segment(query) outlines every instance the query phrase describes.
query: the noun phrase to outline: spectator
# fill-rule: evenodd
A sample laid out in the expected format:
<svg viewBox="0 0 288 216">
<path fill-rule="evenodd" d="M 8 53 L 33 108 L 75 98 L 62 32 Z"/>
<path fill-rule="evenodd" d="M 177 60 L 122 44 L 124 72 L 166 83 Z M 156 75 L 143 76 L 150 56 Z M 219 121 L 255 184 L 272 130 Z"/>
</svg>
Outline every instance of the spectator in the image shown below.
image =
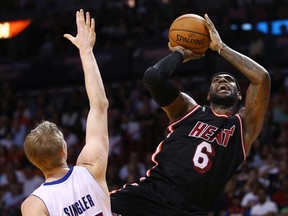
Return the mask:
<svg viewBox="0 0 288 216">
<path fill-rule="evenodd" d="M 17 208 L 19 209 L 21 203 L 25 198 L 25 196 L 23 192 L 23 186 L 22 184 L 18 182 L 13 182 L 15 183 L 10 183 L 8 189 L 6 193 L 4 193 L 3 197 L 4 205 L 5 205 L 7 209 L 13 208 Z"/>
<path fill-rule="evenodd" d="M 146 171 L 146 168 L 144 164 L 139 161 L 139 156 L 137 151 L 132 151 L 130 153 L 128 162 L 121 167 L 119 172 L 119 176 L 123 183 L 126 182 L 129 178 L 129 183 L 131 183 L 136 182 L 139 178 L 144 176 Z"/>
<path fill-rule="evenodd" d="M 278 206 L 280 211 L 285 208 L 286 209 L 288 209 L 288 178 L 287 178 L 282 181 L 281 186 L 278 191 L 275 192 L 272 196 L 272 201 L 274 201 Z"/>
<path fill-rule="evenodd" d="M 241 194 L 237 193 L 235 193 L 232 198 L 232 203 L 225 212 L 225 216 L 245 216 L 246 210 L 246 208 L 242 207 L 241 204 L 241 198 L 242 200 Z"/>
<path fill-rule="evenodd" d="M 256 205 L 252 206 L 250 213 L 251 216 L 264 216 L 262 215 L 269 216 L 276 216 L 276 215 L 278 212 L 278 208 L 275 202 L 271 201 L 267 193 L 267 192 L 266 188 L 263 187 L 259 189 L 257 194 L 258 196 L 258 202 Z"/>
<path fill-rule="evenodd" d="M 24 170 L 25 179 L 23 183 L 23 193 L 26 198 L 29 195 L 44 182 L 44 177 L 43 179 L 42 175 L 37 174 L 36 170 L 31 166 L 29 165 L 25 167 Z"/>
<path fill-rule="evenodd" d="M 135 120 L 133 116 L 130 114 L 126 114 L 122 115 L 121 129 L 126 132 L 127 135 L 130 142 L 139 142 L 141 138 L 140 127 L 140 126 L 139 122 Z"/>
<path fill-rule="evenodd" d="M 241 202 L 241 206 L 247 209 L 249 209 L 253 206 L 258 203 L 258 191 L 261 186 L 259 182 L 257 181 L 252 183 L 251 184 L 250 189 L 251 190 L 244 194 L 244 195 Z"/>
</svg>

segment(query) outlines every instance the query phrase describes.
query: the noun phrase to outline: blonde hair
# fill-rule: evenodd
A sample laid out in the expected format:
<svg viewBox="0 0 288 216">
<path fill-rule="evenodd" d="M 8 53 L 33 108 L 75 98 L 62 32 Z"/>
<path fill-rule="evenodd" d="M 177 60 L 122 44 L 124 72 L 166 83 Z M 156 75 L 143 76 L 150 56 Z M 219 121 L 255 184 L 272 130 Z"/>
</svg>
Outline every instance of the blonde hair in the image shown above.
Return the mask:
<svg viewBox="0 0 288 216">
<path fill-rule="evenodd" d="M 24 150 L 26 155 L 30 162 L 40 169 L 42 171 L 49 171 L 62 165 L 63 163 L 63 148 L 67 147 L 62 133 L 55 124 L 48 121 L 44 121 L 41 123 L 26 136 L 24 143 Z"/>
</svg>

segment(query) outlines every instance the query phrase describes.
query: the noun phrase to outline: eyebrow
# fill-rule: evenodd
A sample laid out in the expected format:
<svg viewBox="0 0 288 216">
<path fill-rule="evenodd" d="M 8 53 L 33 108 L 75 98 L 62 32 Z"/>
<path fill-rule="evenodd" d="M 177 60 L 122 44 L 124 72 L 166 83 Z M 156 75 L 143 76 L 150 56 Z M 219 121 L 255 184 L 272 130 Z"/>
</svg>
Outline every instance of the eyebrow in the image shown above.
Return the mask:
<svg viewBox="0 0 288 216">
<path fill-rule="evenodd" d="M 224 77 L 226 80 L 228 78 L 234 81 L 235 83 L 235 79 L 231 76 L 227 74 L 220 74 L 216 76 L 213 78 L 213 80 L 218 79 L 221 77 Z"/>
</svg>

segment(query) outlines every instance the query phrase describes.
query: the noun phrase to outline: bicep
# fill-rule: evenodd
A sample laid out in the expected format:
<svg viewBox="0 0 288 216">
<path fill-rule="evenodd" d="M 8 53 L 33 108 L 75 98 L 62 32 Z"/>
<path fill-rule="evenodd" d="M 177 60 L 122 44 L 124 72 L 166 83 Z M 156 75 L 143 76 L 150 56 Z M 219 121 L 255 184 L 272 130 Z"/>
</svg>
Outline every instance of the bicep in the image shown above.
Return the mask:
<svg viewBox="0 0 288 216">
<path fill-rule="evenodd" d="M 164 110 L 168 117 L 170 121 L 174 121 L 174 120 L 178 119 L 186 114 L 197 105 L 197 104 L 193 98 L 182 92 L 181 92 L 177 98 L 171 103 L 167 106 L 161 108 Z"/>
</svg>

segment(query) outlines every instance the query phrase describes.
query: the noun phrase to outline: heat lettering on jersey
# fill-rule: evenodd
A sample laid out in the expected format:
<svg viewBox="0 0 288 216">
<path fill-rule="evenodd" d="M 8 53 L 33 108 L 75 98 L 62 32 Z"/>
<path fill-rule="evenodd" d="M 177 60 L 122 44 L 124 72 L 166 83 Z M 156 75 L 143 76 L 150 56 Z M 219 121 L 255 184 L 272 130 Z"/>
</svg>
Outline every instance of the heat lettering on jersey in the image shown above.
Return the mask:
<svg viewBox="0 0 288 216">
<path fill-rule="evenodd" d="M 218 130 L 218 128 L 212 125 L 199 121 L 198 121 L 189 134 L 189 136 L 190 136 L 203 139 L 204 140 L 210 142 L 212 142 L 216 140 L 217 144 L 222 146 L 227 147 L 230 137 L 233 136 L 235 129 L 235 125 L 234 125 L 229 129 L 224 129 Z"/>
<path fill-rule="evenodd" d="M 89 194 L 83 197 L 73 204 L 63 209 L 64 213 L 68 216 L 75 216 L 83 214 L 85 211 L 91 207 L 95 206 L 94 201 L 93 201 L 91 196 Z M 101 214 L 99 215 L 101 216 Z"/>
</svg>

